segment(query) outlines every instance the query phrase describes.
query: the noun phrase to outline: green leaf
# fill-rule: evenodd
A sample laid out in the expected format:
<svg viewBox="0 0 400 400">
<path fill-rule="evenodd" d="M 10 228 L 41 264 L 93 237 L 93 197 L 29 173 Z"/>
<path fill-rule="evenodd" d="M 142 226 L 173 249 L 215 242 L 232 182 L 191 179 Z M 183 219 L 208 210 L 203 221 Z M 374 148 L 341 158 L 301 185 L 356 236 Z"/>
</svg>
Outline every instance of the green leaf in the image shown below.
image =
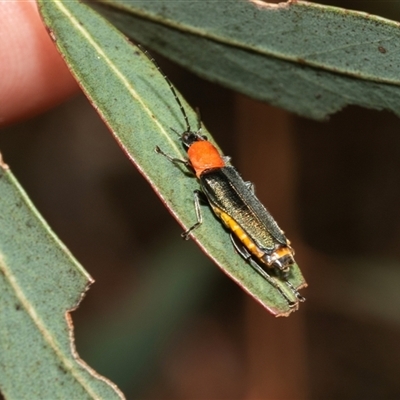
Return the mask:
<svg viewBox="0 0 400 400">
<path fill-rule="evenodd" d="M 322 119 L 348 105 L 356 105 L 376 109 L 388 109 L 400 116 L 400 64 L 397 59 L 400 48 L 400 31 L 396 22 L 364 13 L 299 1 L 275 4 L 255 0 L 251 1 L 225 0 L 217 3 L 213 0 L 194 1 L 102 0 L 95 6 L 124 32 L 139 42 L 160 53 L 205 78 L 256 98 L 311 118 Z"/>
<path fill-rule="evenodd" d="M 98 375 L 81 361 L 75 351 L 73 340 L 72 324 L 68 312 L 76 308 L 92 279 L 71 255 L 42 219 L 6 165 L 2 163 L 0 158 L 0 332 L 0 386 L 2 394 L 8 399 L 81 399 L 92 398 L 119 399 L 123 397 L 114 385 Z"/>
<path fill-rule="evenodd" d="M 146 178 L 177 220 L 186 228 L 192 226 L 196 218 L 193 203 L 193 191 L 199 188 L 197 180 L 187 174 L 185 170 L 171 163 L 163 157 L 155 153 L 154 148 L 158 146 L 173 157 L 186 158 L 185 153 L 176 134 L 170 129 L 172 127 L 181 133 L 185 128 L 185 122 L 167 83 L 151 61 L 112 26 L 96 13 L 84 5 L 74 1 L 54 2 L 39 0 L 40 10 L 53 39 L 79 83 L 114 135 L 123 149 Z M 203 225 L 195 231 L 194 238 L 206 253 L 232 278 L 273 314 L 278 315 L 288 315 L 291 311 L 282 295 L 267 283 L 234 251 L 228 235 L 208 207 L 203 207 Z M 296 265 L 291 276 L 291 283 L 296 287 L 305 286 L 305 281 Z M 184 107 L 193 126 L 197 126 L 196 115 L 183 100 Z M 295 297 L 281 281 L 282 288 L 290 298 Z"/>
</svg>

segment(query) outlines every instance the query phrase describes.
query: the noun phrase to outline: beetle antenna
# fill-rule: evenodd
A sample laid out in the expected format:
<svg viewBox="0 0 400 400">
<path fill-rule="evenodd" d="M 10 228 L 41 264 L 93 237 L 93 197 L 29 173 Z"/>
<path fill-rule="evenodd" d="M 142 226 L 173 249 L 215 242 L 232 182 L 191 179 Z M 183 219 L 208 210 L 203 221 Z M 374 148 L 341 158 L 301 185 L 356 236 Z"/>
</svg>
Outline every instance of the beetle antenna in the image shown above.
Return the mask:
<svg viewBox="0 0 400 400">
<path fill-rule="evenodd" d="M 136 44 L 139 48 L 147 57 L 154 65 L 161 74 L 172 92 L 175 99 L 178 104 L 183 116 L 186 123 L 186 131 L 190 133 L 191 129 L 190 124 L 185 110 L 180 100 L 172 83 L 165 73 L 163 71 L 157 62 L 146 49 L 144 49 L 140 44 Z"/>
</svg>

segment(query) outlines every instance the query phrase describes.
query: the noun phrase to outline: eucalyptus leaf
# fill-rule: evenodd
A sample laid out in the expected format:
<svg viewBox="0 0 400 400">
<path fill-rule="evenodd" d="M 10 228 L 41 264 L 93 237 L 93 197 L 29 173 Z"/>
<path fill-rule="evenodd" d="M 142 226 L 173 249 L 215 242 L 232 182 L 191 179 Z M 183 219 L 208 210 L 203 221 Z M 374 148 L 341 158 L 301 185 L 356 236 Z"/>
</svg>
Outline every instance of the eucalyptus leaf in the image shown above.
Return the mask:
<svg viewBox="0 0 400 400">
<path fill-rule="evenodd" d="M 85 5 L 75 1 L 53 1 L 39 0 L 40 10 L 51 36 L 80 85 L 128 156 L 132 160 L 179 222 L 186 228 L 192 225 L 196 219 L 193 203 L 193 191 L 199 188 L 196 179 L 188 175 L 184 168 L 175 165 L 153 151 L 157 145 L 169 155 L 182 159 L 187 157 L 177 135 L 170 127 L 182 133 L 185 128 L 185 121 L 166 81 L 162 75 L 144 53 L 134 46 L 118 31 L 98 14 Z M 234 250 L 227 233 L 208 207 L 203 207 L 203 225 L 192 235 L 204 251 L 209 256 L 232 278 L 274 315 L 287 315 L 292 311 L 281 294 L 252 269 Z M 297 264 L 293 269 L 290 280 L 294 287 L 303 287 L 305 283 Z M 182 98 L 182 101 L 192 125 L 197 126 L 196 114 Z M 283 289 L 294 301 L 294 296 L 283 282 L 279 282 Z M 212 140 L 204 127 L 204 133 Z"/>
<path fill-rule="evenodd" d="M 81 267 L 42 219 L 6 165 L 0 159 L 0 389 L 6 399 L 90 399 L 94 398 L 119 399 L 124 397 L 113 384 L 97 374 L 81 361 L 76 353 L 73 341 L 73 326 L 68 312 L 76 308 L 92 280 L 85 270 Z"/>
<path fill-rule="evenodd" d="M 190 0 L 172 1 L 130 0 L 101 0 L 94 5 L 126 34 L 143 44 L 209 80 L 310 118 L 322 119 L 348 105 L 356 105 L 376 109 L 388 109 L 400 116 L 400 64 L 398 60 L 400 45 L 399 23 L 365 13 L 300 1 L 275 4 L 260 1 L 228 0 L 217 2 L 210 0 L 194 1 Z"/>
</svg>

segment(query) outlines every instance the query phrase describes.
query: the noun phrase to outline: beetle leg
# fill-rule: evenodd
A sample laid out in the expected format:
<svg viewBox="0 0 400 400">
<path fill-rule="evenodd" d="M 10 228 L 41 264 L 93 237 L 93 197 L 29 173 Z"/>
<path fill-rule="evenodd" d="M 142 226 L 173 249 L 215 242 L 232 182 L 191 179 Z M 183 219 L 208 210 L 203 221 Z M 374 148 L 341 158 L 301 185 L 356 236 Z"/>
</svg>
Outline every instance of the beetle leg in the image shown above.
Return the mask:
<svg viewBox="0 0 400 400">
<path fill-rule="evenodd" d="M 284 279 L 284 280 L 286 284 L 291 290 L 295 295 L 297 299 L 301 302 L 305 302 L 306 298 L 301 295 L 297 290 L 298 289 L 294 288 L 292 284 L 286 279 Z"/>
<path fill-rule="evenodd" d="M 286 294 L 280 287 L 274 278 L 269 275 L 252 257 L 244 245 L 240 242 L 238 240 L 232 233 L 230 237 L 233 244 L 238 253 L 257 271 L 265 280 L 278 290 L 280 294 L 284 297 L 288 304 L 290 308 L 298 308 L 298 303 L 291 300 Z M 289 282 L 289 285 L 298 299 L 298 293 Z"/>
<path fill-rule="evenodd" d="M 189 238 L 189 234 L 195 229 L 199 227 L 202 223 L 202 218 L 200 202 L 205 200 L 204 199 L 204 194 L 199 190 L 195 190 L 194 193 L 194 203 L 197 220 L 197 222 L 184 232 L 180 235 L 186 240 L 190 239 Z"/>
<path fill-rule="evenodd" d="M 254 259 L 250 257 L 248 261 L 253 268 L 265 279 L 278 290 L 280 294 L 284 297 L 288 304 L 290 308 L 294 308 L 297 309 L 298 307 L 298 302 L 296 301 L 292 301 L 280 287 L 277 283 L 276 280 L 269 275 Z M 296 299 L 297 297 L 296 293 L 294 293 L 296 295 Z M 287 282 L 285 279 L 285 283 Z"/>
<path fill-rule="evenodd" d="M 162 155 L 170 161 L 170 162 L 175 163 L 181 163 L 185 165 L 185 166 L 189 168 L 190 166 L 190 164 L 188 160 L 184 160 L 177 158 L 172 157 L 169 155 L 165 153 L 157 146 L 155 148 L 155 152 Z"/>
</svg>

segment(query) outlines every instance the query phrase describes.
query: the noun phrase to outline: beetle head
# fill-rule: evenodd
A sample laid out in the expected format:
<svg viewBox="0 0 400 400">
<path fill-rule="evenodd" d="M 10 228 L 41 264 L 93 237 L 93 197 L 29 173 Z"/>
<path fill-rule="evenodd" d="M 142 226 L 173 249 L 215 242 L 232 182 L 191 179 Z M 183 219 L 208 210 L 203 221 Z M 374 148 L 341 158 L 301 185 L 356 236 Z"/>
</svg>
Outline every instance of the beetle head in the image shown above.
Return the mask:
<svg viewBox="0 0 400 400">
<path fill-rule="evenodd" d="M 202 135 L 198 132 L 188 131 L 186 131 L 181 134 L 180 139 L 182 142 L 186 150 L 188 150 L 192 144 L 199 141 L 203 141 L 207 140 L 207 136 Z"/>
</svg>

